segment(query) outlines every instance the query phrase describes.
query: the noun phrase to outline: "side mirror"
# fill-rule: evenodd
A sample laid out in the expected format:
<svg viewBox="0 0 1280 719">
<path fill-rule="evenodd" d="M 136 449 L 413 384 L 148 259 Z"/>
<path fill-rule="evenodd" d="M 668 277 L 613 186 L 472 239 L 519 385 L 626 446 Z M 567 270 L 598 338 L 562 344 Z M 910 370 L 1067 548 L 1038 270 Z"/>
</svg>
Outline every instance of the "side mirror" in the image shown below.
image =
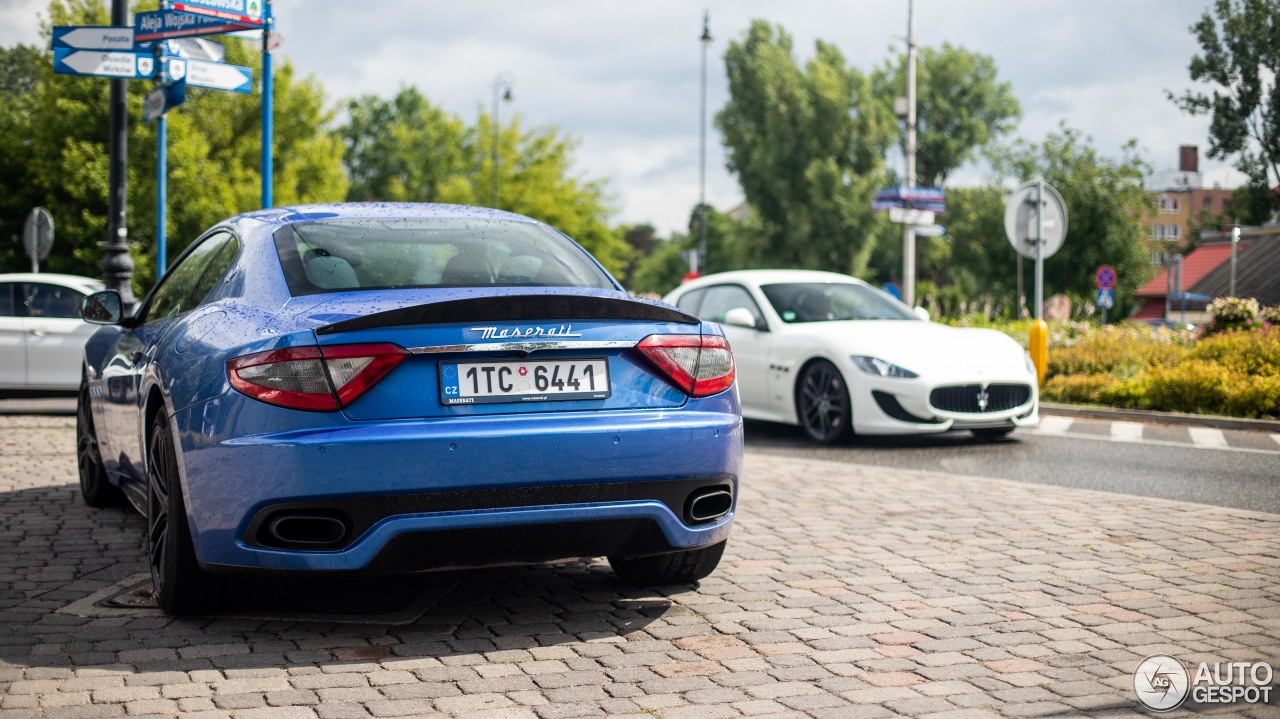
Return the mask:
<svg viewBox="0 0 1280 719">
<path fill-rule="evenodd" d="M 116 290 L 105 290 L 88 295 L 82 299 L 80 313 L 82 319 L 93 324 L 107 325 L 120 323 L 123 317 L 123 309 L 121 297 Z"/>
<path fill-rule="evenodd" d="M 725 314 L 723 324 L 741 327 L 751 329 L 759 329 L 754 315 L 747 308 L 739 307 L 730 310 Z"/>
<path fill-rule="evenodd" d="M 917 306 L 913 309 L 913 313 L 920 319 L 925 321 L 929 321 L 931 320 L 929 311 L 925 308 L 921 306 Z"/>
</svg>

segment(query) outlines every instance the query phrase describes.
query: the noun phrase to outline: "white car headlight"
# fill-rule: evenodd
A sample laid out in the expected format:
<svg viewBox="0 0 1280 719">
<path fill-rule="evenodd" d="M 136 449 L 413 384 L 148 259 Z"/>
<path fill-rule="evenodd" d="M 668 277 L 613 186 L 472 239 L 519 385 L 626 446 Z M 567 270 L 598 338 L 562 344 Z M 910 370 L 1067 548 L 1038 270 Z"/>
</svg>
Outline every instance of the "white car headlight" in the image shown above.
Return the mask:
<svg viewBox="0 0 1280 719">
<path fill-rule="evenodd" d="M 1024 352 L 1024 357 L 1026 365 L 1026 368 L 1029 374 L 1036 375 L 1037 371 L 1033 361 L 1029 352 Z"/>
<path fill-rule="evenodd" d="M 852 360 L 859 369 L 868 374 L 884 377 L 888 377 L 909 379 L 918 378 L 918 374 L 904 368 L 875 357 L 865 356 L 851 356 Z"/>
</svg>

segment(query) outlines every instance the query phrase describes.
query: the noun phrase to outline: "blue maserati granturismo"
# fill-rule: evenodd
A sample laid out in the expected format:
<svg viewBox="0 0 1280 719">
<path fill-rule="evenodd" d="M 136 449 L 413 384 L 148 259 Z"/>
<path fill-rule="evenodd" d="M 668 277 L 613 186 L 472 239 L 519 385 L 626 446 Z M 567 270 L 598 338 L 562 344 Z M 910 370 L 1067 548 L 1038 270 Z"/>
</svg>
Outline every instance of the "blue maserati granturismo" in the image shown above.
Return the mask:
<svg viewBox="0 0 1280 719">
<path fill-rule="evenodd" d="M 631 297 L 585 250 L 557 230 L 523 216 L 473 207 L 423 204 L 335 204 L 266 209 L 229 218 L 193 241 L 135 310 L 110 290 L 86 296 L 81 316 L 101 326 L 86 345 L 76 430 L 82 496 L 92 507 L 128 502 L 146 516 L 148 557 L 156 598 L 173 615 L 201 611 L 220 572 L 391 573 L 604 556 L 622 581 L 643 585 L 682 583 L 706 577 L 720 561 L 736 509 L 743 431 L 733 359 L 721 329 L 665 304 Z"/>
</svg>

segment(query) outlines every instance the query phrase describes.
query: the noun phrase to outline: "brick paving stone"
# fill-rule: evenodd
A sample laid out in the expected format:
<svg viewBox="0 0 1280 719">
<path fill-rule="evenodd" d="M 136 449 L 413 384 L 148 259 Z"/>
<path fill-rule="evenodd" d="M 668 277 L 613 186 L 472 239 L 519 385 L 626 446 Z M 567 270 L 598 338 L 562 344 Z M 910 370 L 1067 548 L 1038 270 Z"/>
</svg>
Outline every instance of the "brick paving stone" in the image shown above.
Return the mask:
<svg viewBox="0 0 1280 719">
<path fill-rule="evenodd" d="M 66 607 L 115 581 L 146 573 L 141 518 L 124 510 L 90 510 L 77 499 L 73 424 L 63 417 L 0 417 L 0 717 L 183 716 L 211 719 L 341 719 L 376 716 L 572 717 L 585 716 L 687 717 L 756 716 L 874 719 L 898 715 L 956 719 L 1131 711 L 1133 666 L 1149 653 L 1162 652 L 1197 662 L 1264 659 L 1280 640 L 1280 516 L 1056 487 L 748 453 L 737 527 L 719 571 L 696 586 L 642 590 L 618 584 L 600 560 L 438 575 L 454 587 L 418 620 L 408 625 L 269 619 L 72 616 Z M 1269 708 L 1205 708 L 1207 715 L 1262 717 Z"/>
</svg>

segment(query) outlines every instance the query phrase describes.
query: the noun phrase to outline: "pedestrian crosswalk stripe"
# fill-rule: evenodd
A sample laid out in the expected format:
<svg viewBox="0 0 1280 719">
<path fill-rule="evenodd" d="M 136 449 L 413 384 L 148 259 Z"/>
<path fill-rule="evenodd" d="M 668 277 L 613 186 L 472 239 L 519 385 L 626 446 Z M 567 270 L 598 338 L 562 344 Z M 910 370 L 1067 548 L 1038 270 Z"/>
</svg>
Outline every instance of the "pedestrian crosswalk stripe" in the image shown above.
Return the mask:
<svg viewBox="0 0 1280 719">
<path fill-rule="evenodd" d="M 1112 438 L 1118 441 L 1130 441 L 1134 442 L 1142 440 L 1143 431 L 1144 425 L 1135 422 L 1115 421 L 1111 423 L 1111 434 Z"/>
<path fill-rule="evenodd" d="M 1227 447 L 1228 445 L 1224 433 L 1220 430 L 1212 428 L 1198 427 L 1191 427 L 1189 431 L 1192 441 L 1196 446 L 1205 447 Z"/>
<path fill-rule="evenodd" d="M 1041 416 L 1038 431 L 1042 433 L 1051 434 L 1060 434 L 1067 431 L 1075 421 L 1071 417 L 1051 416 Z M 1280 435 L 1276 435 L 1277 441 L 1280 442 Z"/>
</svg>

